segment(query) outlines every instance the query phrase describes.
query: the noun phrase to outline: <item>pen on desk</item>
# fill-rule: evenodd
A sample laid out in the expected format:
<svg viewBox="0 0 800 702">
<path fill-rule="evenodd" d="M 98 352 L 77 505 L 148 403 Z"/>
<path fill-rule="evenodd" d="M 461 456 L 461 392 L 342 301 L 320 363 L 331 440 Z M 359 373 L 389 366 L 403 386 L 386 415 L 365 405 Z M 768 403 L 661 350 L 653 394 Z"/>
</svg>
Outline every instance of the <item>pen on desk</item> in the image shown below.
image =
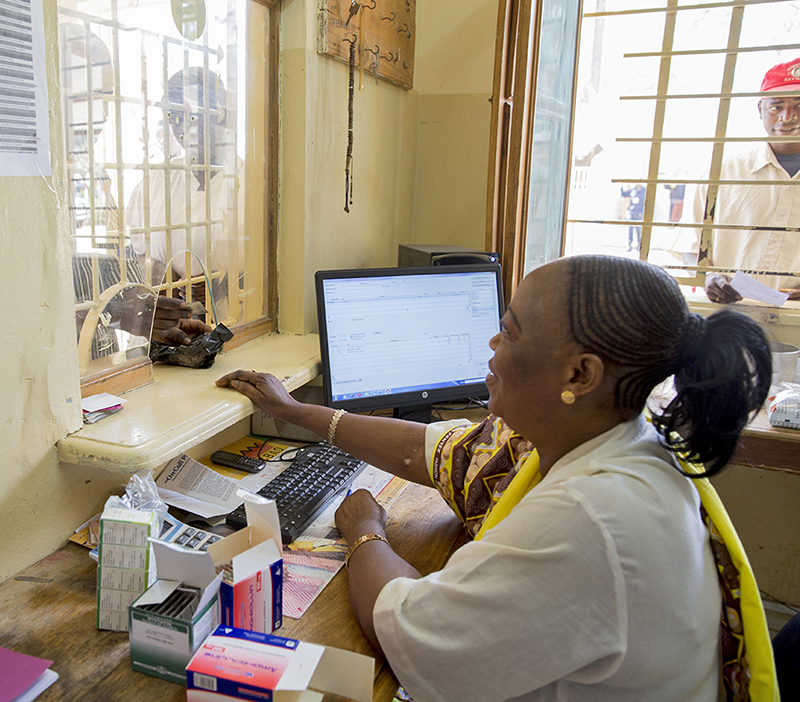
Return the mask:
<svg viewBox="0 0 800 702">
<path fill-rule="evenodd" d="M 346 495 L 346 497 L 348 497 L 350 496 L 352 492 L 352 488 L 350 487 L 349 486 Z"/>
</svg>

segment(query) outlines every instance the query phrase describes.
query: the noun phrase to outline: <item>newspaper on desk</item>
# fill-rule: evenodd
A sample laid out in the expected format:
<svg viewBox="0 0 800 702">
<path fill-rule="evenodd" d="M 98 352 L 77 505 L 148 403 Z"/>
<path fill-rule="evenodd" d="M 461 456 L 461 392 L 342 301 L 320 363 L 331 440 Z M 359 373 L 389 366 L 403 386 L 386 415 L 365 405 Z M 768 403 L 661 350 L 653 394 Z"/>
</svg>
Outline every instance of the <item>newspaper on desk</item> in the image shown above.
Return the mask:
<svg viewBox="0 0 800 702">
<path fill-rule="evenodd" d="M 255 475 L 239 480 L 232 479 L 182 453 L 181 455 L 169 462 L 156 482 L 160 497 L 168 504 L 204 518 L 209 518 L 227 514 L 243 503 L 243 499 L 236 495 L 237 488 L 243 487 L 254 493 L 269 481 L 269 476 Z"/>
</svg>

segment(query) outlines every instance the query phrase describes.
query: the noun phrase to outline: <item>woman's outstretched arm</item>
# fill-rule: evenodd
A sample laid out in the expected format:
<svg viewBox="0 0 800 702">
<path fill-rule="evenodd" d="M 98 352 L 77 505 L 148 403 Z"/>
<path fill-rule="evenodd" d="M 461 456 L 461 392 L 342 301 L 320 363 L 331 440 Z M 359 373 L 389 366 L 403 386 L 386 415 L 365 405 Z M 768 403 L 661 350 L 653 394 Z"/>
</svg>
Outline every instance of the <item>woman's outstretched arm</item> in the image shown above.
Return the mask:
<svg viewBox="0 0 800 702">
<path fill-rule="evenodd" d="M 335 434 L 335 444 L 352 455 L 372 465 L 412 482 L 430 486 L 431 482 L 425 459 L 425 425 L 392 418 L 352 414 L 345 414 L 339 420 Z M 224 376 L 216 381 L 217 386 L 234 388 L 251 399 L 258 407 L 271 416 L 301 427 L 326 439 L 335 411 L 324 406 L 300 403 L 291 396 L 276 376 L 253 371 L 239 370 Z"/>
</svg>

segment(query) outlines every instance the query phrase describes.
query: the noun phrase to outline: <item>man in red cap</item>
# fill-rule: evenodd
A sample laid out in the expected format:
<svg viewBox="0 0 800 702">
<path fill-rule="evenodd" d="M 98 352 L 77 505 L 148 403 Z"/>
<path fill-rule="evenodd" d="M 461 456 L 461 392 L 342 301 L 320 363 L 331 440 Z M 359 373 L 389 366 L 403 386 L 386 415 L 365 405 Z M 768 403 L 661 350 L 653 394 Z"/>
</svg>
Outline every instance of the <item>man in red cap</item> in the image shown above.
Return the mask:
<svg viewBox="0 0 800 702">
<path fill-rule="evenodd" d="M 693 202 L 690 222 L 704 222 L 706 211 L 712 212 L 714 223 L 742 227 L 714 230 L 709 255 L 709 265 L 744 270 L 800 271 L 800 193 L 800 189 L 794 185 L 800 170 L 800 58 L 771 67 L 764 76 L 760 90 L 763 95 L 757 105 L 767 136 L 781 139 L 764 143 L 749 152 L 724 160 L 718 179 L 743 181 L 734 185 L 719 185 L 716 203 L 707 202 L 707 185 L 698 186 Z M 705 289 L 710 301 L 726 303 L 742 300 L 741 295 L 730 285 L 728 276 L 713 272 L 707 276 Z M 789 276 L 765 275 L 755 277 L 769 286 L 790 291 L 790 299 L 800 299 L 800 278 Z M 758 185 L 747 181 L 762 181 Z M 766 185 L 763 181 L 776 181 Z"/>
</svg>

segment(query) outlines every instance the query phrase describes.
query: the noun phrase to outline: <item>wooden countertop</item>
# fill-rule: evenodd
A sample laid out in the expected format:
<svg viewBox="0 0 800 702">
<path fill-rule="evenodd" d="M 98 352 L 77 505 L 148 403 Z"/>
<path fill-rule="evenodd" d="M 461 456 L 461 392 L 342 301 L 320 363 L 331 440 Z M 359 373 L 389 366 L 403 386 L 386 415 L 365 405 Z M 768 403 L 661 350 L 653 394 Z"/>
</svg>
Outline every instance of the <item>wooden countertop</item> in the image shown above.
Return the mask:
<svg viewBox="0 0 800 702">
<path fill-rule="evenodd" d="M 800 430 L 770 426 L 766 409 L 762 409 L 742 433 L 730 463 L 780 471 L 800 473 Z"/>
<path fill-rule="evenodd" d="M 69 544 L 0 585 L 0 645 L 27 654 L 54 661 L 51 668 L 59 674 L 59 680 L 38 698 L 42 702 L 109 702 L 119 700 L 134 702 L 184 702 L 186 688 L 130 669 L 128 634 L 95 629 L 96 590 L 96 565 L 82 546 Z M 440 568 L 463 537 L 462 525 L 433 489 L 410 484 L 391 505 L 386 529 L 389 540 L 396 552 L 425 574 Z M 347 576 L 343 568 L 299 620 L 285 618 L 278 635 L 354 651 L 376 658 L 374 702 L 390 702 L 398 686 L 389 666 L 371 648 L 353 617 L 349 602 Z M 325 700 L 337 700 L 332 695 Z"/>
</svg>

